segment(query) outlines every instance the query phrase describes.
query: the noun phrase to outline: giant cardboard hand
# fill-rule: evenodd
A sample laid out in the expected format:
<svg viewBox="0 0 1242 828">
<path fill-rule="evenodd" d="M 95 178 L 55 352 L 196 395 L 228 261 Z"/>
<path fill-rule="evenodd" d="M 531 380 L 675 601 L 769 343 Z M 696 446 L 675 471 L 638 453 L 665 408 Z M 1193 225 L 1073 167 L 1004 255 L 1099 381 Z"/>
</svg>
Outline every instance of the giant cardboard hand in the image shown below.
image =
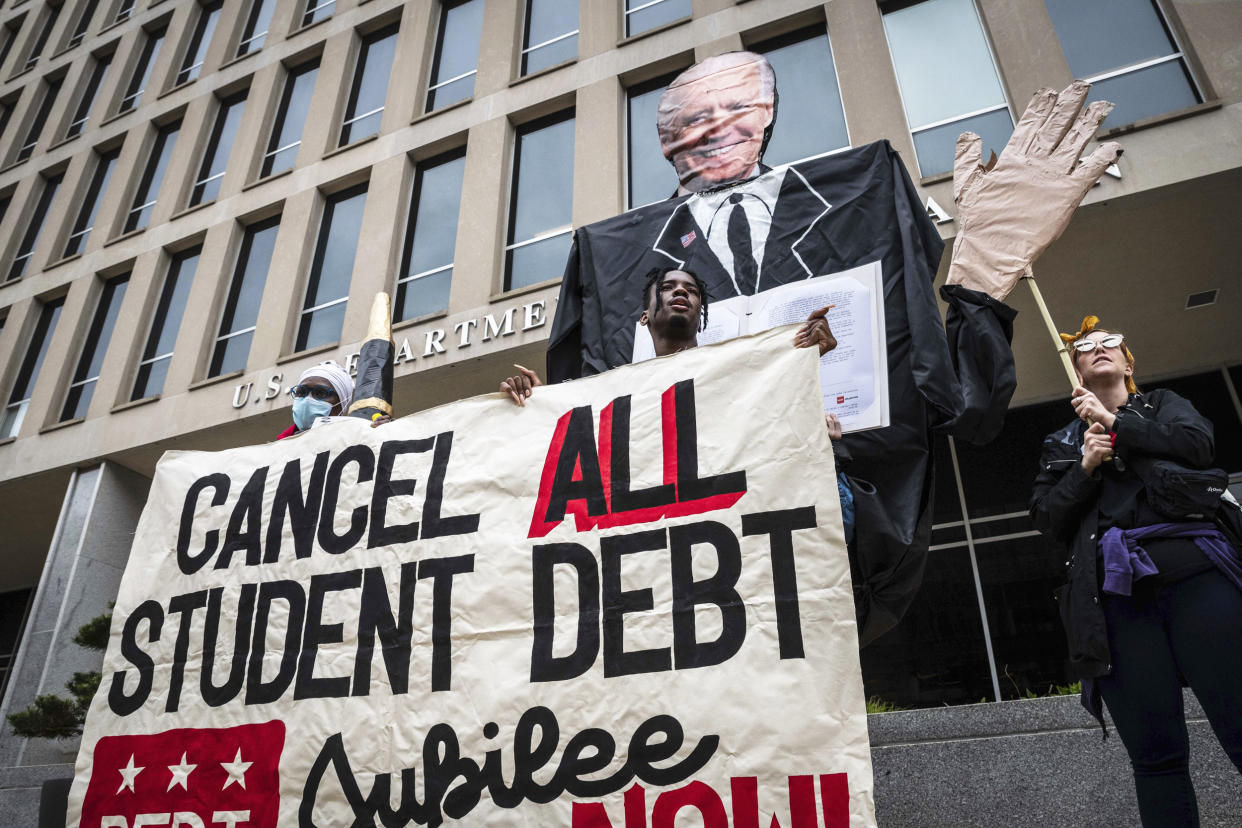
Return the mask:
<svg viewBox="0 0 1242 828">
<path fill-rule="evenodd" d="M 1032 98 L 998 161 L 993 156 L 987 165 L 981 163 L 981 138 L 973 133 L 963 133 L 957 141 L 954 171 L 954 197 L 958 207 L 959 230 L 954 245 L 947 282 L 983 292 L 1002 301 L 1033 262 L 1066 228 L 1074 211 L 1105 169 L 1121 155 L 1121 146 L 1113 141 L 1100 145 L 1079 167 L 1078 158 L 1113 105 L 1100 100 L 1082 108 L 1091 85 L 1077 80 L 1060 93 L 1043 88 Z"/>
</svg>

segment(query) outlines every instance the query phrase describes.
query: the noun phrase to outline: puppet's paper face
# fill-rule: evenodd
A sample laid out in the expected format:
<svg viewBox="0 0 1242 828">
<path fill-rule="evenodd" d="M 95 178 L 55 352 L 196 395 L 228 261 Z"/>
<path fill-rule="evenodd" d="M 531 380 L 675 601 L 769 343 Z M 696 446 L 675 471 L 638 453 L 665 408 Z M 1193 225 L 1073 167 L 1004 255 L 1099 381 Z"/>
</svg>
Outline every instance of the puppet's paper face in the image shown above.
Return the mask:
<svg viewBox="0 0 1242 828">
<path fill-rule="evenodd" d="M 742 180 L 756 174 L 763 144 L 764 134 L 773 117 L 772 90 L 765 91 L 759 61 L 755 60 L 703 74 L 695 73 L 704 64 L 694 67 L 675 80 L 659 101 L 658 121 L 663 155 L 673 163 L 681 186 L 692 192 L 698 192 Z M 692 80 L 681 82 L 688 75 Z"/>
</svg>

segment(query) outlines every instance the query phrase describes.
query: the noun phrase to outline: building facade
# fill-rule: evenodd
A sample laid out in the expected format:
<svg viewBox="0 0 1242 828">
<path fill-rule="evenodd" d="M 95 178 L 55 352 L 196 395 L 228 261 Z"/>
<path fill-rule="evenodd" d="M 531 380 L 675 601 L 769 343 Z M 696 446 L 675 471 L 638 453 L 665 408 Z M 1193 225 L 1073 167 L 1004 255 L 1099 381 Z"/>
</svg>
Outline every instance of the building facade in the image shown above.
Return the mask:
<svg viewBox="0 0 1242 828">
<path fill-rule="evenodd" d="M 669 196 L 677 183 L 655 136 L 655 101 L 672 76 L 706 56 L 744 48 L 766 53 L 777 72 L 780 102 L 767 163 L 780 164 L 887 138 L 899 152 L 946 240 L 956 232 L 950 171 L 955 136 L 971 128 L 999 153 L 1034 90 L 1087 77 L 1117 107 L 1102 127 L 1127 153 L 1092 191 L 1070 228 L 1037 265 L 1043 295 L 1064 331 L 1092 312 L 1126 332 L 1142 385 L 1174 387 L 1216 422 L 1218 462 L 1242 481 L 1242 271 L 1242 210 L 1242 5 L 1226 0 L 829 0 L 62 0 L 4 0 L 0 7 L 0 435 L 0 679 L 7 714 L 91 663 L 68 639 L 115 594 L 132 528 L 158 458 L 166 449 L 217 449 L 272 439 L 290 422 L 288 388 L 311 363 L 356 353 L 376 291 L 394 296 L 397 415 L 495 389 L 514 363 L 540 366 L 573 228 Z M 906 708 L 1041 695 L 1067 681 L 1059 622 L 1050 595 L 1064 567 L 1025 516 L 1041 436 L 1072 418 L 1065 377 L 1029 291 L 1014 292 L 1019 389 L 1003 436 L 983 449 L 938 441 L 934 541 L 923 592 L 903 624 L 862 653 L 867 693 Z M 70 762 L 75 746 L 19 741 L 4 725 L 0 769 Z"/>
</svg>

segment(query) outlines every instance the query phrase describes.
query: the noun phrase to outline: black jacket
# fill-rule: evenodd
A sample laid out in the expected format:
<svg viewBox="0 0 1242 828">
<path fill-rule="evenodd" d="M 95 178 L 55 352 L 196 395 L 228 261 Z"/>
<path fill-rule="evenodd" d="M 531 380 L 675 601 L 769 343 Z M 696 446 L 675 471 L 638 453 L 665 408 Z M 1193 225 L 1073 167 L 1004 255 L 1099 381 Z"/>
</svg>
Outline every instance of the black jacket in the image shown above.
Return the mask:
<svg viewBox="0 0 1242 828">
<path fill-rule="evenodd" d="M 1071 669 L 1077 678 L 1088 679 L 1107 675 L 1111 669 L 1107 633 L 1100 598 L 1097 568 L 1100 474 L 1087 475 L 1081 467 L 1084 421 L 1076 420 L 1045 438 L 1029 512 L 1037 529 L 1068 550 L 1068 583 L 1056 592 L 1060 613 L 1067 635 Z M 1165 458 L 1198 470 L 1211 465 L 1214 453 L 1212 425 L 1185 399 L 1163 388 L 1145 394 L 1133 394 L 1118 412 L 1114 426 L 1116 455 L 1128 463 L 1140 457 Z M 1235 526 L 1221 525 L 1235 545 L 1238 540 Z"/>
</svg>

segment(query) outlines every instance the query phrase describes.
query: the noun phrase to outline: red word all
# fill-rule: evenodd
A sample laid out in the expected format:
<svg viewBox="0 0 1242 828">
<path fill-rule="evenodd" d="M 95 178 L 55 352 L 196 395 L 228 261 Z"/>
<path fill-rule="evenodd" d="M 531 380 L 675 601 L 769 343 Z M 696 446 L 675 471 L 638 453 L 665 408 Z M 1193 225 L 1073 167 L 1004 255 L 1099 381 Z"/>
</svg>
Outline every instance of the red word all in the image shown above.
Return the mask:
<svg viewBox="0 0 1242 828">
<path fill-rule="evenodd" d="M 704 828 L 761 828 L 756 777 L 733 777 L 730 784 L 732 819 L 720 795 L 710 786 L 700 781 L 694 781 L 683 787 L 660 793 L 648 812 L 646 791 L 641 785 L 634 785 L 624 795 L 624 828 L 673 828 L 678 814 L 684 810 L 697 812 Z M 818 775 L 819 809 L 816 802 L 816 777 L 811 775 L 790 776 L 788 782 L 790 819 L 788 828 L 849 828 L 849 800 L 847 775 L 843 773 Z M 572 828 L 618 828 L 609 819 L 602 804 L 574 802 L 572 812 Z M 785 828 L 774 814 L 766 828 Z"/>
</svg>

